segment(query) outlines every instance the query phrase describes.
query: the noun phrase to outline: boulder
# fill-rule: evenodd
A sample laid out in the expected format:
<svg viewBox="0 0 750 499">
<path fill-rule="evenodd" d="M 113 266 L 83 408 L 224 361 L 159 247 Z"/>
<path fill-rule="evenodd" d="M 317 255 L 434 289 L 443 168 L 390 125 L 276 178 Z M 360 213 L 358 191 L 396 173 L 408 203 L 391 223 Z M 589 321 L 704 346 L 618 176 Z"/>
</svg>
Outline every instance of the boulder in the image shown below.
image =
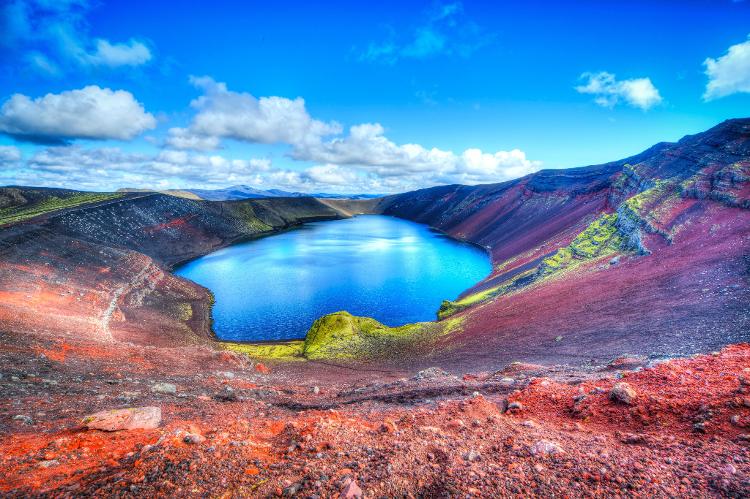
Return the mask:
<svg viewBox="0 0 750 499">
<path fill-rule="evenodd" d="M 547 440 L 539 440 L 529 447 L 529 452 L 534 456 L 543 457 L 556 455 L 564 453 L 562 447 L 558 444 L 554 442 Z"/>
<path fill-rule="evenodd" d="M 613 401 L 629 405 L 633 403 L 637 397 L 636 391 L 627 383 L 623 382 L 620 382 L 615 384 L 610 392 L 610 397 Z"/>
<path fill-rule="evenodd" d="M 170 394 L 175 394 L 177 390 L 176 385 L 169 383 L 157 383 L 151 386 L 151 390 L 153 393 Z"/>
<path fill-rule="evenodd" d="M 363 494 L 362 490 L 354 480 L 350 480 L 347 484 L 342 490 L 339 497 L 342 499 L 357 499 L 362 498 Z"/>
<path fill-rule="evenodd" d="M 153 429 L 158 427 L 161 422 L 161 409 L 158 407 L 140 407 L 136 408 L 131 408 L 102 411 L 89 415 L 83 418 L 82 423 L 87 429 L 95 429 L 105 431 L 112 431 L 142 429 Z"/>
</svg>

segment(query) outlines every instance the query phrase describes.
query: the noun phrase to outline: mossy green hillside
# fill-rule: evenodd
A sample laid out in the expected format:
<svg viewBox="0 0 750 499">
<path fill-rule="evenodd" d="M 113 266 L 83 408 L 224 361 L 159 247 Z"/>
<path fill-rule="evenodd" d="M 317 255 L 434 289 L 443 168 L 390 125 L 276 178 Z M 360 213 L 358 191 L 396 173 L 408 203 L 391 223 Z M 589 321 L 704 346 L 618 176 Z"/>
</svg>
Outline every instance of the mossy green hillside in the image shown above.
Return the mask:
<svg viewBox="0 0 750 499">
<path fill-rule="evenodd" d="M 543 260 L 539 266 L 522 273 L 494 287 L 474 293 L 456 301 L 444 301 L 438 312 L 438 319 L 444 319 L 470 307 L 529 285 L 552 276 L 564 270 L 572 268 L 582 263 L 618 252 L 625 251 L 625 242 L 622 234 L 617 225 L 617 213 L 603 215 L 592 222 L 567 246 L 560 248 L 551 256 Z"/>
<path fill-rule="evenodd" d="M 587 261 L 623 250 L 624 239 L 617 225 L 617 213 L 612 213 L 601 216 L 586 227 L 568 246 L 561 248 L 549 257 L 542 261 L 540 268 L 541 275 L 545 277 L 564 269 Z"/>
<path fill-rule="evenodd" d="M 257 358 L 287 360 L 297 359 L 320 360 L 362 360 L 388 357 L 397 352 L 403 352 L 425 346 L 441 336 L 452 332 L 460 328 L 460 320 L 455 319 L 441 322 L 422 322 L 391 328 L 369 317 L 358 317 L 342 311 L 321 317 L 312 325 L 304 340 L 276 343 L 241 344 L 237 343 L 224 343 L 225 348 L 244 353 Z"/>
<path fill-rule="evenodd" d="M 247 229 L 253 232 L 260 233 L 271 231 L 273 227 L 259 219 L 251 203 L 245 202 L 233 202 L 225 205 L 231 210 L 234 216 L 243 221 Z"/>
<path fill-rule="evenodd" d="M 37 216 L 63 209 L 71 208 L 93 203 L 115 199 L 123 196 L 123 193 L 77 193 L 69 196 L 58 196 L 52 195 L 32 204 L 11 207 L 0 209 L 0 225 L 20 222 Z"/>
</svg>

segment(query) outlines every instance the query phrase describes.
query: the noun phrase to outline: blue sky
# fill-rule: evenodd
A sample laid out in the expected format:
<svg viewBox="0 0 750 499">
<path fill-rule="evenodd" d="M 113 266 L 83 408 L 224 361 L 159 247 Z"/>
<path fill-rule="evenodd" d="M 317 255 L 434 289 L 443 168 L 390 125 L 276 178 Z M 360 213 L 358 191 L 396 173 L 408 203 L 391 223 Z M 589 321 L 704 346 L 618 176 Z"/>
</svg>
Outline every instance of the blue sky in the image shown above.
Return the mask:
<svg viewBox="0 0 750 499">
<path fill-rule="evenodd" d="M 750 2 L 728 0 L 686 1 L 362 2 L 183 2 L 178 8 L 170 2 L 55 0 L 13 0 L 2 3 L 0 42 L 0 183 L 60 186 L 104 190 L 127 186 L 158 188 L 220 187 L 239 183 L 312 192 L 392 192 L 437 184 L 499 182 L 537 170 L 600 163 L 634 154 L 657 142 L 704 130 L 725 119 L 750 115 Z"/>
</svg>

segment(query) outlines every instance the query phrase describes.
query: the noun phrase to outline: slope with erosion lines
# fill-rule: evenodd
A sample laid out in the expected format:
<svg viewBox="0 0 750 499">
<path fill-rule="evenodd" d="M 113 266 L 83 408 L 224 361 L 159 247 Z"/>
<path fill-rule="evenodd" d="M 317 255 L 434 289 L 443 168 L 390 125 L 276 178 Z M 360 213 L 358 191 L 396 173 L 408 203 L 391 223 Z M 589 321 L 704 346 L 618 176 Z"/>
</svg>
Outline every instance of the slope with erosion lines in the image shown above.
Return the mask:
<svg viewBox="0 0 750 499">
<path fill-rule="evenodd" d="M 691 354 L 750 339 L 750 119 L 729 120 L 706 132 L 686 137 L 674 144 L 661 143 L 636 156 L 604 165 L 564 170 L 547 170 L 502 184 L 475 186 L 445 186 L 387 197 L 381 201 L 376 211 L 428 224 L 489 249 L 493 259 L 494 273 L 456 301 L 443 304 L 441 318 L 459 314 L 464 319 L 462 332 L 444 340 L 443 355 L 434 361 L 450 366 L 488 366 L 516 361 L 591 363 L 625 352 L 659 357 Z"/>
<path fill-rule="evenodd" d="M 142 344 L 171 346 L 211 339 L 210 308 L 213 298 L 206 289 L 171 274 L 169 270 L 173 265 L 208 253 L 238 241 L 279 231 L 306 221 L 341 218 L 337 211 L 311 198 L 255 200 L 211 203 L 158 194 L 129 194 L 115 201 L 91 203 L 45 215 L 6 227 L 0 233 L 0 324 L 4 330 L 34 331 L 38 329 L 76 332 L 83 337 L 105 340 L 125 340 Z M 33 198 L 22 188 L 14 188 L 13 197 L 20 190 L 24 199 Z"/>
</svg>

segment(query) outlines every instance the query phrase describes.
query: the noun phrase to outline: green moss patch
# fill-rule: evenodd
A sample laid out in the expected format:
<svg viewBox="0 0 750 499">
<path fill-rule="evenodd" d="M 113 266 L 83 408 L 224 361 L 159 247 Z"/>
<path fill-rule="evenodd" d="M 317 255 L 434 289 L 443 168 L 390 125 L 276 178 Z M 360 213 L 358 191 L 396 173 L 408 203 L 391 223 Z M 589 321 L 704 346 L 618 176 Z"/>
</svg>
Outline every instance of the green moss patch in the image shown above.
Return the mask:
<svg viewBox="0 0 750 499">
<path fill-rule="evenodd" d="M 460 320 L 451 320 L 440 322 L 422 322 L 391 328 L 371 318 L 354 316 L 347 312 L 341 311 L 321 317 L 311 327 L 304 340 L 276 343 L 245 344 L 241 343 L 223 343 L 224 347 L 256 358 L 286 360 L 302 359 L 315 360 L 363 360 L 386 357 L 427 346 L 436 339 L 460 328 Z"/>
<path fill-rule="evenodd" d="M 20 222 L 34 217 L 59 210 L 81 206 L 87 204 L 115 199 L 124 196 L 120 193 L 78 193 L 70 196 L 58 196 L 52 195 L 30 205 L 17 206 L 0 209 L 0 225 Z"/>
</svg>

